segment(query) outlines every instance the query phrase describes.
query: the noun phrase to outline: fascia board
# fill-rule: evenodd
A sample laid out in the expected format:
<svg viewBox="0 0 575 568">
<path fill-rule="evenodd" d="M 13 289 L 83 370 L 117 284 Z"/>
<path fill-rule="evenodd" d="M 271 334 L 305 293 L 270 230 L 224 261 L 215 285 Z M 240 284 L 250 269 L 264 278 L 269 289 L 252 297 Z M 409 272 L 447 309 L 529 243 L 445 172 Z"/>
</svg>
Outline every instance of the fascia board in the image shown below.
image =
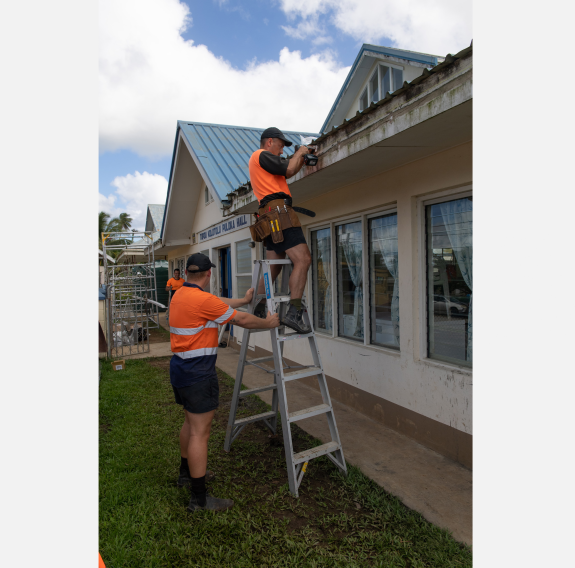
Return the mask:
<svg viewBox="0 0 575 568">
<path fill-rule="evenodd" d="M 163 246 L 164 242 L 165 228 L 168 212 L 170 200 L 171 192 L 171 188 L 173 180 L 173 174 L 175 170 L 178 152 L 180 127 L 178 123 L 175 139 L 174 142 L 174 146 L 171 166 L 169 179 L 168 188 L 161 229 L 160 234 L 160 240 Z"/>
</svg>

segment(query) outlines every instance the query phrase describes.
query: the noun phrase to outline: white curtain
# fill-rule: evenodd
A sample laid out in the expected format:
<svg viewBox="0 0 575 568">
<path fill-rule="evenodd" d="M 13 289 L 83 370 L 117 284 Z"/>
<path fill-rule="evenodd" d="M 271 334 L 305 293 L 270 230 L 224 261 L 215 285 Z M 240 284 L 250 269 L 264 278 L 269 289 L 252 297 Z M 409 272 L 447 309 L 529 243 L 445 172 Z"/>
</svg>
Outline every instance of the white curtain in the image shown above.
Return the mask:
<svg viewBox="0 0 575 568">
<path fill-rule="evenodd" d="M 392 294 L 391 311 L 391 320 L 393 328 L 395 343 L 399 348 L 400 331 L 399 308 L 398 264 L 398 248 L 397 225 L 397 216 L 381 220 L 384 224 L 373 228 L 373 242 L 374 250 L 381 253 L 387 268 L 394 280 L 394 285 Z M 395 222 L 387 224 L 390 220 Z"/>
<path fill-rule="evenodd" d="M 325 296 L 323 300 L 325 319 L 325 328 L 328 332 L 332 330 L 332 303 L 331 296 L 332 292 L 331 273 L 331 256 L 330 243 L 331 237 L 329 231 L 326 237 L 320 237 L 320 230 L 317 234 L 318 265 L 320 259 L 321 261 L 325 278 L 328 284 L 325 292 Z"/>
<path fill-rule="evenodd" d="M 468 199 L 461 199 L 459 200 L 439 204 L 440 209 L 447 234 L 449 240 L 464 280 L 471 291 L 473 282 L 472 271 L 473 250 L 472 235 L 472 202 Z M 472 340 L 472 293 L 469 304 L 468 321 L 468 328 L 467 337 L 468 341 L 467 352 L 467 361 L 472 362 L 472 355 L 473 351 Z"/>
<path fill-rule="evenodd" d="M 354 294 L 354 300 L 353 325 L 354 331 L 353 336 L 363 338 L 363 291 L 362 282 L 363 278 L 362 265 L 362 256 L 361 243 L 359 247 L 356 242 L 350 242 L 351 232 L 340 236 L 340 245 L 343 250 L 352 281 L 355 287 Z"/>
</svg>

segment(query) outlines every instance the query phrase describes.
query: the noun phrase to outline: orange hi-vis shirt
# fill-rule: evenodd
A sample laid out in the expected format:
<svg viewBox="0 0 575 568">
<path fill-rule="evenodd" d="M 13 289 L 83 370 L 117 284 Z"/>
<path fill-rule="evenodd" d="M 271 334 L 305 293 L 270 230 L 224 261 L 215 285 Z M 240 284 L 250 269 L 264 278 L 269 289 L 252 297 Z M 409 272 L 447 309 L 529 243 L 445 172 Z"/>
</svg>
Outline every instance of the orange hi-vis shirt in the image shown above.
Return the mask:
<svg viewBox="0 0 575 568">
<path fill-rule="evenodd" d="M 184 283 L 184 279 L 180 277 L 179 281 L 174 278 L 170 278 L 167 283 L 166 286 L 172 286 L 172 292 L 174 292 L 182 287 Z"/>
<path fill-rule="evenodd" d="M 262 167 L 260 156 L 265 150 L 261 149 L 254 152 L 250 158 L 249 163 L 249 172 L 251 185 L 254 193 L 260 203 L 265 196 L 281 192 L 291 195 L 286 179 L 285 175 L 275 175 Z M 273 156 L 270 152 L 266 152 L 266 156 L 279 160 L 281 158 Z M 287 170 L 287 160 L 284 161 L 285 168 L 278 168 L 278 171 L 282 169 Z"/>
<path fill-rule="evenodd" d="M 218 324 L 222 325 L 228 322 L 235 316 L 237 312 L 214 295 L 204 291 L 199 286 L 185 282 L 178 295 L 173 297 L 170 307 L 169 318 L 170 328 L 171 350 L 174 354 L 170 363 L 170 376 L 172 385 L 177 388 L 186 387 L 205 379 L 212 377 L 216 374 L 215 366 L 217 357 L 218 339 Z"/>
</svg>

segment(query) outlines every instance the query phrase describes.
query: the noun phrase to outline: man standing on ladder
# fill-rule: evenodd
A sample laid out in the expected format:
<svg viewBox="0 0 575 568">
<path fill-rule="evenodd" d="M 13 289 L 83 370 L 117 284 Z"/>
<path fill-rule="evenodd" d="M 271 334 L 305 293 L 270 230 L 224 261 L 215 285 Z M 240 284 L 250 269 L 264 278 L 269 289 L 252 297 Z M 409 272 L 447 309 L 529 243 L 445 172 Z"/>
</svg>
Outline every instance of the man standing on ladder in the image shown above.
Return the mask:
<svg viewBox="0 0 575 568">
<path fill-rule="evenodd" d="M 281 323 L 301 334 L 309 333 L 312 329 L 303 320 L 302 297 L 306 282 L 308 270 L 311 264 L 311 255 L 296 213 L 291 209 L 292 199 L 286 180 L 298 173 L 304 164 L 304 157 L 309 150 L 303 145 L 288 159 L 282 158 L 283 147 L 293 145 L 278 128 L 270 127 L 261 134 L 260 149 L 254 152 L 249 161 L 250 182 L 254 193 L 259 202 L 258 218 L 265 214 L 278 212 L 278 217 L 281 228 L 276 224 L 278 230 L 273 232 L 283 234 L 282 240 L 271 234 L 262 240 L 266 247 L 266 259 L 271 260 L 283 260 L 287 255 L 294 265 L 289 280 L 291 298 L 289 308 Z M 265 299 L 261 299 L 253 314 L 261 318 L 265 317 L 266 309 Z M 272 281 L 276 279 L 283 265 L 271 265 Z M 259 281 L 258 294 L 264 294 L 263 278 Z M 288 228 L 283 228 L 282 219 L 287 219 Z M 265 227 L 269 235 L 269 221 L 265 220 Z"/>
<path fill-rule="evenodd" d="M 192 494 L 187 511 L 205 510 L 220 511 L 233 507 L 233 501 L 229 499 L 219 499 L 207 494 L 206 483 L 208 443 L 212 420 L 219 403 L 219 390 L 216 367 L 218 340 L 218 325 L 228 323 L 249 329 L 271 329 L 279 326 L 279 315 L 269 313 L 264 321 L 250 313 L 238 312 L 234 309 L 249 304 L 253 296 L 253 289 L 248 290 L 244 299 L 219 298 L 203 290 L 211 279 L 211 268 L 215 266 L 205 254 L 197 253 L 189 256 L 186 267 L 186 281 L 171 302 L 169 319 L 170 325 L 171 349 L 174 354 L 170 363 L 170 379 L 174 391 L 176 403 L 184 407 L 185 419 L 180 434 L 181 463 L 178 486 L 190 485 Z"/>
</svg>

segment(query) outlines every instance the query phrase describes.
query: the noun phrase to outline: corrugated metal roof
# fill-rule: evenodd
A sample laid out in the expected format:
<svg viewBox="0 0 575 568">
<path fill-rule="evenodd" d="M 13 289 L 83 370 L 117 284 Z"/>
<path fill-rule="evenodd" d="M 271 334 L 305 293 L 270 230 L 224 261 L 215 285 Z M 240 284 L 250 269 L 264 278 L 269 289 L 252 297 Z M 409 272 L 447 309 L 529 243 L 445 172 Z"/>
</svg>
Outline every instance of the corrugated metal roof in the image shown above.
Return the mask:
<svg viewBox="0 0 575 568">
<path fill-rule="evenodd" d="M 153 230 L 151 227 L 150 229 L 146 228 L 146 230 L 152 230 L 155 232 L 160 230 L 161 228 L 163 217 L 164 212 L 165 204 L 148 204 L 148 210 L 152 219 L 153 225 Z"/>
<path fill-rule="evenodd" d="M 266 129 L 183 121 L 178 121 L 178 126 L 204 169 L 218 195 L 220 200 L 226 199 L 226 195 L 248 180 L 249 176 L 248 162 L 253 152 L 259 149 L 261 133 Z M 288 131 L 282 130 L 286 137 L 295 144 L 300 144 L 300 135 L 317 137 L 317 133 Z M 293 154 L 294 146 L 284 148 L 284 154 L 289 155 Z"/>
<path fill-rule="evenodd" d="M 421 75 L 410 82 L 405 81 L 402 87 L 396 90 L 392 93 L 387 93 L 385 97 L 376 103 L 371 103 L 363 112 L 357 111 L 355 116 L 334 127 L 329 131 L 320 135 L 313 144 L 321 142 L 331 134 L 350 123 L 371 112 L 376 108 L 387 103 L 393 98 L 404 93 L 412 87 L 417 85 L 426 80 L 429 76 L 442 71 L 453 64 L 457 60 L 468 56 L 472 54 L 472 42 L 471 45 L 454 55 L 448 54 L 442 62 L 430 69 L 424 69 Z"/>
</svg>

